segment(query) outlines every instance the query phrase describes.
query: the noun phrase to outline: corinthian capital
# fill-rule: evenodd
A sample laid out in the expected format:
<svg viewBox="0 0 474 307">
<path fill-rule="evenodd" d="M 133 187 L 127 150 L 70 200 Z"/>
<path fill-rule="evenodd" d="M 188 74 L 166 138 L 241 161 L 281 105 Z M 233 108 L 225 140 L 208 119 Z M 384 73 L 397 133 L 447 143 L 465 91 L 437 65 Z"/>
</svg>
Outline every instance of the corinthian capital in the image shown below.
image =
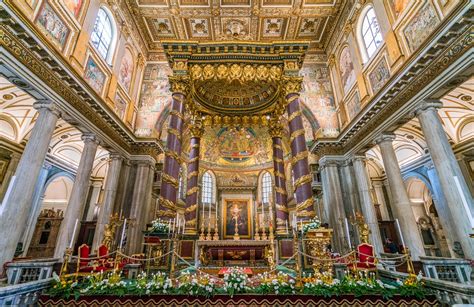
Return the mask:
<svg viewBox="0 0 474 307">
<path fill-rule="evenodd" d="M 272 138 L 275 137 L 280 137 L 280 139 L 283 135 L 283 127 L 281 123 L 279 121 L 275 120 L 271 120 L 269 130 L 270 135 Z"/>
<path fill-rule="evenodd" d="M 283 76 L 281 82 L 281 89 L 284 95 L 286 96 L 293 93 L 299 94 L 302 88 L 302 83 L 303 79 L 302 77 L 294 76 Z"/>
<path fill-rule="evenodd" d="M 181 76 L 177 76 L 173 75 L 174 76 L 169 76 L 170 89 L 172 93 L 181 93 L 185 95 L 187 94 L 189 90 L 190 82 L 189 76 L 185 75 Z"/>
<path fill-rule="evenodd" d="M 191 133 L 191 137 L 201 138 L 204 133 L 204 128 L 202 122 L 202 121 L 198 120 L 200 121 L 195 121 L 190 125 L 189 129 Z"/>
</svg>

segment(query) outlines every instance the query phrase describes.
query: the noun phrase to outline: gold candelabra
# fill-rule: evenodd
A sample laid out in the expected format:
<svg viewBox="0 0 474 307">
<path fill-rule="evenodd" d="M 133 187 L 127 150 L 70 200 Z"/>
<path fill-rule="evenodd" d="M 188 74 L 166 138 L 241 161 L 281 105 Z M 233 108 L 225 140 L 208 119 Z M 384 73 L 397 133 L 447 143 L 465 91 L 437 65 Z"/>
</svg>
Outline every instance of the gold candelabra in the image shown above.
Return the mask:
<svg viewBox="0 0 474 307">
<path fill-rule="evenodd" d="M 199 240 L 203 241 L 204 239 L 205 241 L 205 230 L 204 223 L 202 220 L 201 225 L 201 230 L 199 238 Z"/>
<path fill-rule="evenodd" d="M 210 240 L 212 239 L 211 232 L 211 223 L 209 220 L 208 229 L 207 227 L 207 232 L 205 240 Z"/>
<path fill-rule="evenodd" d="M 217 217 L 216 215 L 215 222 L 215 228 L 213 236 L 213 240 L 217 241 L 218 239 L 219 241 L 218 225 Z"/>
<path fill-rule="evenodd" d="M 239 232 L 238 227 L 238 221 L 237 217 L 234 217 L 235 221 L 235 225 L 234 229 L 235 231 L 233 239 L 236 240 L 240 240 Z"/>
</svg>

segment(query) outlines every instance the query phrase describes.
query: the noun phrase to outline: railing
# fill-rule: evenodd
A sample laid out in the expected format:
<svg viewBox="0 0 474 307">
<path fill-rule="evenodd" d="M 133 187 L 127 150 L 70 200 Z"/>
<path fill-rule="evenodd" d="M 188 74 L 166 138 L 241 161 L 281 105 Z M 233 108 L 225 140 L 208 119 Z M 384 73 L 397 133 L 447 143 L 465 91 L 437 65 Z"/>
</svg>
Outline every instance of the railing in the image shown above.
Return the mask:
<svg viewBox="0 0 474 307">
<path fill-rule="evenodd" d="M 42 280 L 50 278 L 53 271 L 54 264 L 58 262 L 58 259 L 47 259 L 29 260 L 13 262 L 7 264 L 7 274 L 8 284 L 12 285 L 26 283 L 33 281 Z"/>
<path fill-rule="evenodd" d="M 471 283 L 471 272 L 472 270 L 469 261 L 462 259 L 451 258 L 433 257 L 420 257 L 421 262 L 423 265 L 423 269 L 426 276 L 435 279 L 460 283 Z"/>
<path fill-rule="evenodd" d="M 450 305 L 457 304 L 474 304 L 474 285 L 458 283 L 425 277 L 421 277 L 425 284 L 425 287 L 433 293 L 441 303 Z M 379 275 L 381 279 L 391 280 L 393 281 L 397 279 L 405 279 L 409 274 L 399 272 L 395 272 L 381 269 L 379 269 Z"/>
<path fill-rule="evenodd" d="M 0 287 L 0 306 L 29 306 L 34 305 L 37 303 L 39 296 L 43 290 L 50 287 L 51 285 L 52 278 L 42 280 L 13 285 L 2 287 Z"/>
</svg>

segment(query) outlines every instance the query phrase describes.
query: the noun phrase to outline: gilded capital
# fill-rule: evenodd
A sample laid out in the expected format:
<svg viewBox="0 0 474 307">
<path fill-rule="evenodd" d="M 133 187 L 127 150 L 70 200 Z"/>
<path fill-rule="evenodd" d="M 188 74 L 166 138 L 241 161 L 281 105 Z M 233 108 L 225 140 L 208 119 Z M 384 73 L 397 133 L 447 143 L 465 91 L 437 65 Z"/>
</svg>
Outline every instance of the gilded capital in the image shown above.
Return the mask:
<svg viewBox="0 0 474 307">
<path fill-rule="evenodd" d="M 334 54 L 330 54 L 328 57 L 328 65 L 331 66 L 335 65 L 336 61 L 336 58 Z"/>
<path fill-rule="evenodd" d="M 188 93 L 190 85 L 190 80 L 188 76 L 187 75 L 179 76 L 171 75 L 173 76 L 169 76 L 170 89 L 172 93 L 181 93 L 185 95 Z"/>
<path fill-rule="evenodd" d="M 275 120 L 272 120 L 270 123 L 269 132 L 271 137 L 277 137 L 281 138 L 283 135 L 283 127 L 281 123 Z"/>
<path fill-rule="evenodd" d="M 202 122 L 203 121 L 196 121 L 192 124 L 191 124 L 189 129 L 191 133 L 191 137 L 200 138 L 203 136 L 204 132 L 204 128 Z"/>
<path fill-rule="evenodd" d="M 302 77 L 292 76 L 283 76 L 281 82 L 281 89 L 284 95 L 286 96 L 290 94 L 295 93 L 299 94 L 302 88 L 302 83 L 303 79 Z"/>
</svg>

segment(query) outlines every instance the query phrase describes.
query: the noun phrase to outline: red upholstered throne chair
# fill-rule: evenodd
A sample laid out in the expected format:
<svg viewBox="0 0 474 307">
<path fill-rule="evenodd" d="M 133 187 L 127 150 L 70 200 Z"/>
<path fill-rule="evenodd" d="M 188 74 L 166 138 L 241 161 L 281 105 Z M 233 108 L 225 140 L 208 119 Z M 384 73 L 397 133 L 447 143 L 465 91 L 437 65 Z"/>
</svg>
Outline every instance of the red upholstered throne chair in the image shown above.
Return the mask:
<svg viewBox="0 0 474 307">
<path fill-rule="evenodd" d="M 376 263 L 375 250 L 373 246 L 367 243 L 363 243 L 357 246 L 356 260 L 352 265 L 352 269 L 356 270 L 367 271 L 376 271 Z"/>
<path fill-rule="evenodd" d="M 90 247 L 86 244 L 82 244 L 78 249 L 78 258 L 76 274 L 79 275 L 86 275 L 92 272 L 96 272 L 105 271 L 113 268 L 113 258 L 111 261 L 112 265 L 108 267 L 108 262 L 105 261 L 105 259 L 97 259 L 90 260 Z M 106 249 L 104 255 L 107 255 L 108 251 Z M 104 252 L 104 249 L 101 250 Z M 100 254 L 100 249 L 99 252 Z"/>
</svg>

